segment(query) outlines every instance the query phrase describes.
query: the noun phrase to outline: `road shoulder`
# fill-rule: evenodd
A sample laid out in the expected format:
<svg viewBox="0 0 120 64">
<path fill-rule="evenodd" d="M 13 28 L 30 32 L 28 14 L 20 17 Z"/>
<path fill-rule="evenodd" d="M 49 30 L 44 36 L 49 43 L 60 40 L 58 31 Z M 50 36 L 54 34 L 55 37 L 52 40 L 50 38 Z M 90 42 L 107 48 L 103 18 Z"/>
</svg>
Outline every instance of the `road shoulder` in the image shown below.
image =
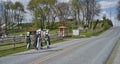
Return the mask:
<svg viewBox="0 0 120 64">
<path fill-rule="evenodd" d="M 120 37 L 118 41 L 118 42 L 114 48 L 111 54 L 106 63 L 107 64 L 120 64 L 120 60 L 119 62 L 120 56 Z"/>
</svg>

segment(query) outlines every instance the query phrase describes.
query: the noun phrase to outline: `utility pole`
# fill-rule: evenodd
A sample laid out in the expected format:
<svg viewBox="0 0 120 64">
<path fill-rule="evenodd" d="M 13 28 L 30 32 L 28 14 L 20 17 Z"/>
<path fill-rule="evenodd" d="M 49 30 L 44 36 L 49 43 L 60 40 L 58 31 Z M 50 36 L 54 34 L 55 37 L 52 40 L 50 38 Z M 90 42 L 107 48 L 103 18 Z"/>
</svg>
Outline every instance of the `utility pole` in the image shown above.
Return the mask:
<svg viewBox="0 0 120 64">
<path fill-rule="evenodd" d="M 110 9 L 110 21 L 111 19 L 111 7 Z"/>
</svg>

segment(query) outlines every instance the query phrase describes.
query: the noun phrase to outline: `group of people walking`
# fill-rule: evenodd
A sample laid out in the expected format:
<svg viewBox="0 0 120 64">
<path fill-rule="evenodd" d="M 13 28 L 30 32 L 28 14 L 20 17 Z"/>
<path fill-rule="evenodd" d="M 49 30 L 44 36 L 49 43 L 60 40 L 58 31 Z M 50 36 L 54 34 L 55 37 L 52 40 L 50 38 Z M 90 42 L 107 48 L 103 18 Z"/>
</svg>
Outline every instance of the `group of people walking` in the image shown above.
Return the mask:
<svg viewBox="0 0 120 64">
<path fill-rule="evenodd" d="M 33 45 L 36 50 L 42 49 L 43 45 L 43 41 L 41 40 L 44 40 L 47 47 L 48 49 L 50 46 L 50 42 L 49 31 L 47 30 L 43 32 L 43 31 L 40 30 L 42 29 L 37 29 L 39 30 L 36 30 L 34 37 L 34 41 Z M 27 49 L 29 49 L 31 45 L 31 41 L 30 32 L 27 32 L 26 41 L 27 45 Z"/>
</svg>

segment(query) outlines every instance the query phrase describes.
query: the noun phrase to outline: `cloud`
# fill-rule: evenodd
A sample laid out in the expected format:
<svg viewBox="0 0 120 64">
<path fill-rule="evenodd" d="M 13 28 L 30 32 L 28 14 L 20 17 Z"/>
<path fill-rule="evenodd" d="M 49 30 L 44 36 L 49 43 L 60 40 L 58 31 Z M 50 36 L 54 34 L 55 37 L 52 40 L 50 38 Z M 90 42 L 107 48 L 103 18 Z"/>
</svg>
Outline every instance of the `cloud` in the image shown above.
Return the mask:
<svg viewBox="0 0 120 64">
<path fill-rule="evenodd" d="M 114 26 L 120 26 L 120 21 L 119 23 L 116 17 L 117 15 L 117 5 L 119 0 L 101 0 L 98 2 L 101 6 L 101 11 L 98 17 L 95 17 L 102 20 L 103 15 L 106 15 L 106 18 L 108 18 L 112 20 Z M 110 12 L 111 10 L 111 14 Z"/>
<path fill-rule="evenodd" d="M 109 12 L 108 12 L 104 10 L 105 11 L 100 11 L 102 12 L 98 15 L 100 16 L 96 16 L 95 19 L 103 20 L 103 16 L 106 15 L 106 18 L 111 19 L 114 26 L 120 26 L 120 22 L 117 20 L 116 15 L 112 15 L 110 16 Z"/>
<path fill-rule="evenodd" d="M 99 1 L 100 6 L 101 4 L 101 9 L 105 9 L 115 7 L 117 6 L 118 0 L 105 0 L 103 1 Z"/>
<path fill-rule="evenodd" d="M 12 2 L 15 2 L 20 0 L 11 0 Z M 7 1 L 7 0 L 2 0 L 2 1 Z M 8 0 L 9 1 L 9 0 Z"/>
<path fill-rule="evenodd" d="M 109 13 L 105 11 L 101 11 L 99 14 L 99 16 L 95 16 L 95 19 L 103 20 L 103 17 L 105 14 L 106 18 L 110 18 L 109 14 L 107 14 Z"/>
<path fill-rule="evenodd" d="M 58 0 L 58 2 L 69 2 L 69 0 Z"/>
</svg>

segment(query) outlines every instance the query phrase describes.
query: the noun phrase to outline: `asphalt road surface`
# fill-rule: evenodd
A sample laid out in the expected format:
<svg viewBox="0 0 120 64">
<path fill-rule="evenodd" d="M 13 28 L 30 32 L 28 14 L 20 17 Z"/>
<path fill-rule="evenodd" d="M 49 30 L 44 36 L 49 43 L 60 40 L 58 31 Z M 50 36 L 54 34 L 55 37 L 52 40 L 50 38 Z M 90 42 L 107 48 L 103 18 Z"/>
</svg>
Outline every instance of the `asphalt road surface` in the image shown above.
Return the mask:
<svg viewBox="0 0 120 64">
<path fill-rule="evenodd" d="M 100 36 L 88 38 L 74 39 L 68 40 L 70 41 L 62 42 L 57 44 L 51 45 L 51 48 L 49 49 L 44 48 L 43 50 L 32 50 L 20 53 L 10 55 L 5 57 L 1 57 L 0 60 L 0 64 L 105 64 L 108 58 L 111 53 L 112 50 L 117 42 L 117 41 L 120 36 L 120 27 L 114 27 L 100 35 Z"/>
</svg>

